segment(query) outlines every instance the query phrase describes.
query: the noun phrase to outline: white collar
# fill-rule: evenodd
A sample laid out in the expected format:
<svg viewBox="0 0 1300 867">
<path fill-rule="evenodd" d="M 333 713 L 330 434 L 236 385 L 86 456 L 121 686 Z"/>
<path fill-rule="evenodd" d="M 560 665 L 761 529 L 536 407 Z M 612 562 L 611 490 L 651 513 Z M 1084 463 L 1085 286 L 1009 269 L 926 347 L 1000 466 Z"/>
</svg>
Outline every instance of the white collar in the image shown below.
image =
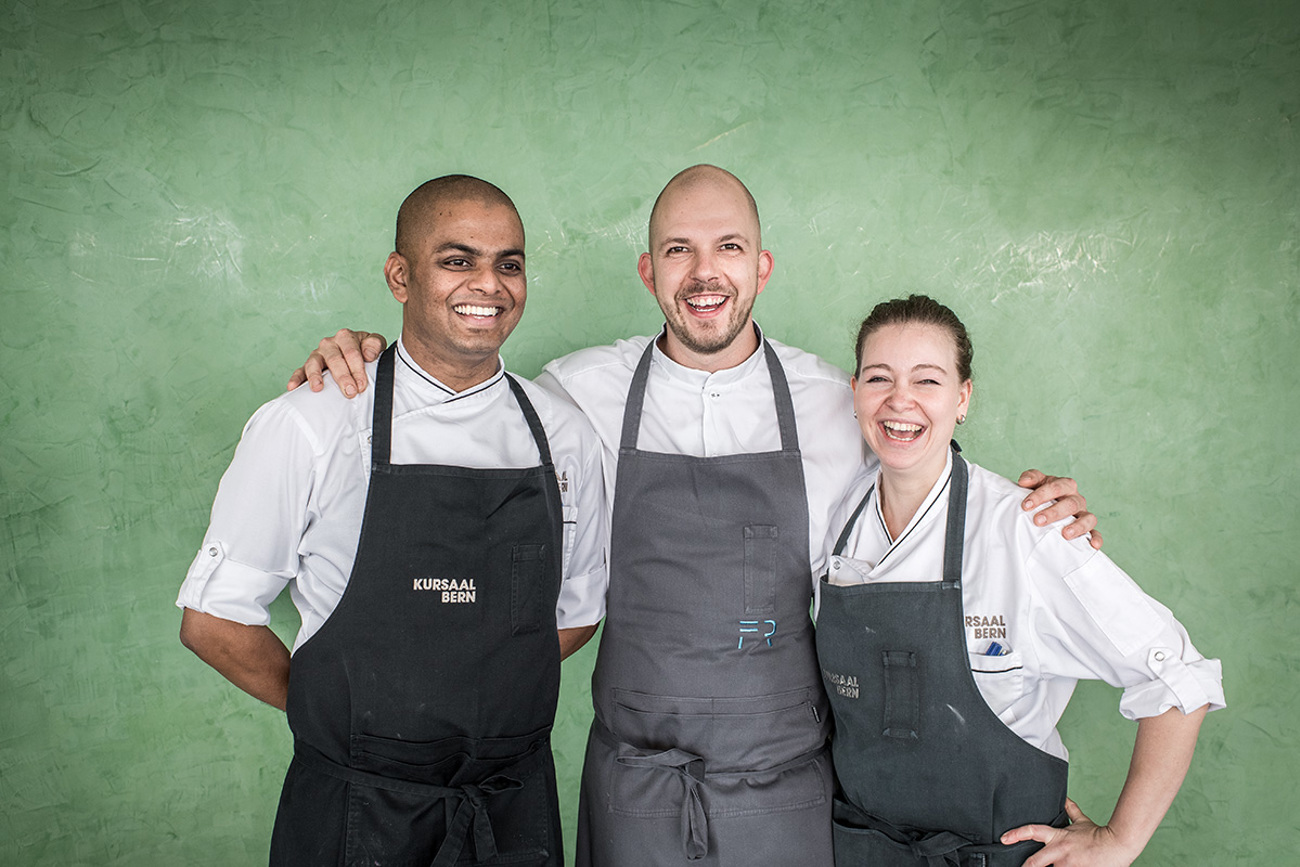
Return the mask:
<svg viewBox="0 0 1300 867">
<path fill-rule="evenodd" d="M 932 520 L 937 520 L 939 515 L 946 515 L 946 511 L 940 507 L 947 499 L 953 463 L 953 452 L 950 447 L 947 451 L 945 467 L 906 527 L 897 539 L 890 539 L 889 533 L 882 511 L 880 493 L 880 477 L 883 467 L 879 468 L 876 473 L 872 497 L 874 501 L 874 511 L 878 526 L 885 539 L 889 540 L 889 548 L 881 558 L 881 563 L 914 532 L 922 523 Z"/>
<path fill-rule="evenodd" d="M 660 339 L 666 332 L 666 326 L 656 337 L 652 338 L 652 363 L 672 379 L 697 388 L 702 387 L 706 384 L 726 386 L 740 382 L 760 370 L 766 371 L 765 354 L 766 344 L 761 330 L 755 322 L 754 327 L 759 340 L 758 348 L 742 362 L 732 367 L 713 372 L 685 366 L 667 356 L 660 347 Z"/>
<path fill-rule="evenodd" d="M 496 372 L 486 380 L 459 392 L 442 382 L 422 368 L 411 356 L 405 346 L 400 336 L 397 342 L 395 373 L 395 382 L 399 377 L 404 387 L 409 387 L 417 393 L 419 401 L 425 405 L 433 405 L 465 399 L 484 392 L 504 382 L 505 369 L 503 361 L 499 354 Z"/>
</svg>

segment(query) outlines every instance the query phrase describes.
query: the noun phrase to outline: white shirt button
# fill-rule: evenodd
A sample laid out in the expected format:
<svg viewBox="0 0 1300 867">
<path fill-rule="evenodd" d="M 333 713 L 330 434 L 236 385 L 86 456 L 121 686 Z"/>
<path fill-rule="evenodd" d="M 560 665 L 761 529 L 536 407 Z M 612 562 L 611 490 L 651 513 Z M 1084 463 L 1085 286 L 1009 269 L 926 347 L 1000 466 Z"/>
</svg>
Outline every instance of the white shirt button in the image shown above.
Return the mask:
<svg viewBox="0 0 1300 867">
<path fill-rule="evenodd" d="M 1153 656 L 1157 662 L 1163 662 L 1166 658 L 1166 653 L 1163 651 L 1156 651 Z"/>
<path fill-rule="evenodd" d="M 208 549 L 209 556 L 214 557 L 218 557 L 218 547 L 213 546 Z"/>
</svg>

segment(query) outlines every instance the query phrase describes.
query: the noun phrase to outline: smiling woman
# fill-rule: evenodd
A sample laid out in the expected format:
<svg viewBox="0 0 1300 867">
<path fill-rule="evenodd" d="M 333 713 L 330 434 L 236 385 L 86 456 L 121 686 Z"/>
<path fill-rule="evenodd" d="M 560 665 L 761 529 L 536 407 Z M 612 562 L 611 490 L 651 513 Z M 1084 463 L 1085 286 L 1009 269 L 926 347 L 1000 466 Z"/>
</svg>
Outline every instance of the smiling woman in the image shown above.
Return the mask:
<svg viewBox="0 0 1300 867">
<path fill-rule="evenodd" d="M 1155 831 L 1186 775 L 1204 713 L 1224 706 L 1219 661 L 1200 656 L 1176 618 L 1084 540 L 1065 541 L 1053 527 L 1035 527 L 1015 484 L 964 460 L 951 436 L 970 407 L 972 350 L 965 328 L 950 309 L 923 295 L 878 304 L 859 330 L 853 400 L 862 434 L 881 462 L 873 485 L 850 495 L 833 526 L 843 526 L 822 581 L 817 636 L 818 655 L 835 717 L 833 757 L 839 785 L 835 813 L 835 864 L 922 867 L 930 856 L 959 852 L 990 865 L 1041 867 L 1051 863 L 1131 863 Z M 1097 827 L 1066 797 L 1067 753 L 1055 728 L 1078 679 L 1100 679 L 1125 690 L 1120 712 L 1140 721 L 1130 774 L 1108 827 Z"/>
</svg>

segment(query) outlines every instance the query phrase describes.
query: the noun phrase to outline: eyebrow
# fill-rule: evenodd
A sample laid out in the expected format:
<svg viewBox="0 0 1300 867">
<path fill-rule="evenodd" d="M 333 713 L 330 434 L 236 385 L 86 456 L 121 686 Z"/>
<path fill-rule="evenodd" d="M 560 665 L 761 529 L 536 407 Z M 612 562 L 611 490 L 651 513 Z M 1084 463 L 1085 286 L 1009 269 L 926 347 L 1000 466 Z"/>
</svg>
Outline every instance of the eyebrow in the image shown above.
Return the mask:
<svg viewBox="0 0 1300 867">
<path fill-rule="evenodd" d="M 933 364 L 924 363 L 913 366 L 912 372 L 923 369 L 932 369 L 946 374 L 946 369 L 941 366 Z M 863 365 L 861 370 L 875 369 L 876 368 L 887 370 L 892 372 L 893 368 L 889 364 L 879 363 L 875 364 Z"/>
<path fill-rule="evenodd" d="M 474 257 L 481 257 L 487 255 L 485 251 L 459 242 L 449 242 L 440 246 L 433 251 L 435 255 L 449 252 L 458 251 Z M 516 256 L 522 258 L 526 257 L 524 251 L 518 248 L 510 248 L 496 253 L 496 258 L 506 258 Z"/>
<path fill-rule="evenodd" d="M 723 243 L 735 241 L 739 241 L 748 244 L 749 240 L 743 233 L 733 232 L 715 239 L 713 243 Z M 660 247 L 670 246 L 680 244 L 690 245 L 691 239 L 683 237 L 664 238 L 661 242 Z"/>
</svg>

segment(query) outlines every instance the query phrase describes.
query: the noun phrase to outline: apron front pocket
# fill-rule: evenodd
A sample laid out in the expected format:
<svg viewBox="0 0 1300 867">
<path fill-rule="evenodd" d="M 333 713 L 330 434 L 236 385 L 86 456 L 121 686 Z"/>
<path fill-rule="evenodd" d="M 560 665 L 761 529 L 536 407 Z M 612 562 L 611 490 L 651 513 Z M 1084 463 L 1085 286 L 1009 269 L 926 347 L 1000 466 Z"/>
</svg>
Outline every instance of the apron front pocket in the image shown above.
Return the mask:
<svg viewBox="0 0 1300 867">
<path fill-rule="evenodd" d="M 709 758 L 709 773 L 771 768 L 824 746 L 826 736 L 824 699 L 820 689 L 803 688 L 769 695 L 739 698 L 700 698 L 655 695 L 614 688 L 611 728 L 620 741 L 648 750 L 678 749 Z"/>
</svg>

